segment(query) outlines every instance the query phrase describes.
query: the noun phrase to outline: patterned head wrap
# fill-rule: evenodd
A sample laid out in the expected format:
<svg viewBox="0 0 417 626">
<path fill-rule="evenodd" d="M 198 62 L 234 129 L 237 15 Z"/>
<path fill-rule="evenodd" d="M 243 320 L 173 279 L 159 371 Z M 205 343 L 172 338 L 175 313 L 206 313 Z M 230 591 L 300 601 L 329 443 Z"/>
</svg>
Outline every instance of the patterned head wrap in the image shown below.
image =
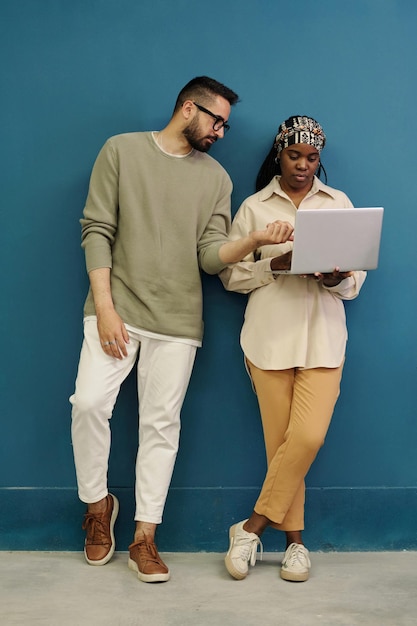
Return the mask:
<svg viewBox="0 0 417 626">
<path fill-rule="evenodd" d="M 320 153 L 324 146 L 326 141 L 326 137 L 322 128 L 318 122 L 312 118 L 305 116 L 293 116 L 284 121 L 279 127 L 274 146 L 277 150 L 277 157 L 283 149 L 291 145 L 301 143 L 308 144 L 315 147 Z"/>
</svg>

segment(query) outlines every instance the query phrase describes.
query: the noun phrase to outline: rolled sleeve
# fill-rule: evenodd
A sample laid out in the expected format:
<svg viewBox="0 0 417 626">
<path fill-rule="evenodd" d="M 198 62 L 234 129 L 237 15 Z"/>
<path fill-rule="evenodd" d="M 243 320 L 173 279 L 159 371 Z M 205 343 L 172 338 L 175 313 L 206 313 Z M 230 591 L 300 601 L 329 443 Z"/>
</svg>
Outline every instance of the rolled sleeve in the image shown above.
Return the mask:
<svg viewBox="0 0 417 626">
<path fill-rule="evenodd" d="M 329 291 L 339 298 L 343 300 L 350 300 L 354 299 L 358 296 L 362 286 L 366 278 L 367 274 L 365 271 L 355 271 L 353 275 L 341 281 L 338 286 L 330 287 L 326 287 L 323 283 L 323 288 Z"/>
<path fill-rule="evenodd" d="M 258 288 L 274 282 L 274 275 L 271 270 L 270 263 L 270 259 L 255 261 L 243 261 L 229 266 L 222 271 L 219 276 L 226 290 L 233 291 L 246 294 Z"/>
</svg>

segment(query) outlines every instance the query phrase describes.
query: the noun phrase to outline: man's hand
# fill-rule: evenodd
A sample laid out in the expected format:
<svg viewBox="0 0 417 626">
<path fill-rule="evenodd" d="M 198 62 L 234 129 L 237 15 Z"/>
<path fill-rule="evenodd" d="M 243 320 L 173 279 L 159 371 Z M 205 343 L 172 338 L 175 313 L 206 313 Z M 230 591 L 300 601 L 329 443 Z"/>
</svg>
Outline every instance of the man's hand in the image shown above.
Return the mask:
<svg viewBox="0 0 417 626">
<path fill-rule="evenodd" d="M 101 345 L 104 352 L 108 355 L 118 359 L 121 359 L 127 355 L 126 343 L 129 343 L 129 335 L 122 320 L 114 309 L 97 314 L 97 326 Z"/>
<path fill-rule="evenodd" d="M 247 255 L 261 246 L 267 245 L 284 243 L 289 240 L 292 240 L 293 226 L 287 222 L 276 221 L 268 224 L 264 230 L 254 231 L 239 239 L 232 241 L 228 241 L 219 248 L 219 256 L 221 261 L 226 264 L 235 263 L 241 261 Z"/>
<path fill-rule="evenodd" d="M 110 277 L 110 268 L 105 267 L 96 269 L 89 271 L 89 278 L 94 300 L 95 307 L 97 318 L 97 326 L 101 345 L 104 352 L 108 355 L 120 359 L 127 355 L 126 343 L 129 343 L 129 336 L 122 320 L 115 310 L 111 292 Z"/>
<path fill-rule="evenodd" d="M 292 235 L 295 227 L 288 222 L 278 220 L 268 224 L 264 230 L 252 231 L 249 236 L 255 241 L 256 248 L 265 245 L 285 243 L 289 240 L 292 240 Z"/>
</svg>

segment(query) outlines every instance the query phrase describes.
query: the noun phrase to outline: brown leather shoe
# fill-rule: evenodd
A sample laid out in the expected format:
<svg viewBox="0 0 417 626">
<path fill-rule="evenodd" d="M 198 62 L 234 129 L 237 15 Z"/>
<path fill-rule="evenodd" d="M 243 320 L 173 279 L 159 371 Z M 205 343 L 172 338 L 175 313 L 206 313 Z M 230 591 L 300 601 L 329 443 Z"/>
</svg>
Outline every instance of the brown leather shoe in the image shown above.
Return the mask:
<svg viewBox="0 0 417 626">
<path fill-rule="evenodd" d="M 128 567 L 137 573 L 140 580 L 144 582 L 164 582 L 169 580 L 170 576 L 169 569 L 162 560 L 159 554 L 155 543 L 145 537 L 141 540 L 133 543 L 129 546 L 129 556 Z"/>
<path fill-rule="evenodd" d="M 86 532 L 86 537 L 84 550 L 84 554 L 87 562 L 91 565 L 104 565 L 110 560 L 114 553 L 115 548 L 114 525 L 118 514 L 119 508 L 118 500 L 113 494 L 108 494 L 106 498 L 107 504 L 106 510 L 102 513 L 91 513 L 87 512 L 84 517 L 84 521 L 82 527 Z"/>
</svg>

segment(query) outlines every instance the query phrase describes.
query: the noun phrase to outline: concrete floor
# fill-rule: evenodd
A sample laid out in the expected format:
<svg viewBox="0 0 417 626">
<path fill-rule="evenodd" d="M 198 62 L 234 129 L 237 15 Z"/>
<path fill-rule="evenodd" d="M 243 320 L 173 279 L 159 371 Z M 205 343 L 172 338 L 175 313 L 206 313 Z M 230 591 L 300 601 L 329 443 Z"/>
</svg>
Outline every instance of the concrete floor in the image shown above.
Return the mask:
<svg viewBox="0 0 417 626">
<path fill-rule="evenodd" d="M 417 552 L 351 553 L 311 553 L 313 567 L 310 580 L 304 583 L 288 583 L 279 578 L 280 554 L 269 553 L 251 569 L 247 579 L 238 582 L 230 578 L 223 566 L 223 554 L 205 553 L 172 553 L 163 555 L 171 570 L 171 581 L 160 584 L 146 584 L 139 581 L 134 573 L 127 568 L 127 553 L 118 552 L 105 567 L 91 567 L 85 563 L 82 553 L 56 552 L 0 552 L 0 623 L 4 626 L 209 626 L 417 626 Z"/>
</svg>

